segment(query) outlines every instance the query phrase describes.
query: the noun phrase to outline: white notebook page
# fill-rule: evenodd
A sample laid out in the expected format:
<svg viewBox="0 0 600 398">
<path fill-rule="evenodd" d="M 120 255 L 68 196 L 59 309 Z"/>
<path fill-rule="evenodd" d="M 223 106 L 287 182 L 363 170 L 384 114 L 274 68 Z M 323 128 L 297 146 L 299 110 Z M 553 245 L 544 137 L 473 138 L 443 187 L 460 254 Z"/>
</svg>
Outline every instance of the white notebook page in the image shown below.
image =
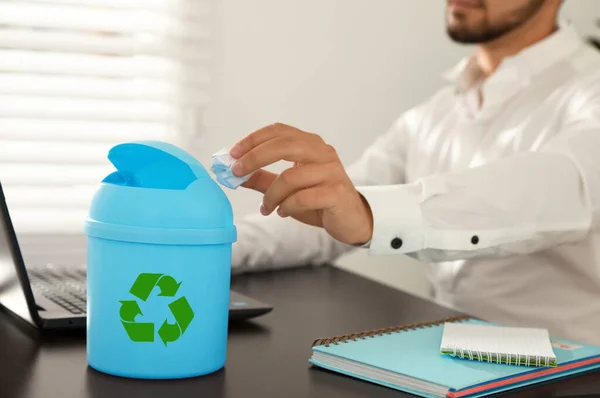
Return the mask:
<svg viewBox="0 0 600 398">
<path fill-rule="evenodd" d="M 533 361 L 538 366 L 549 366 L 549 363 L 556 362 L 556 357 L 553 351 L 548 331 L 544 329 L 528 328 L 503 327 L 477 324 L 445 323 L 440 349 L 453 355 L 474 360 L 498 362 L 498 358 L 510 358 L 524 365 Z"/>
</svg>

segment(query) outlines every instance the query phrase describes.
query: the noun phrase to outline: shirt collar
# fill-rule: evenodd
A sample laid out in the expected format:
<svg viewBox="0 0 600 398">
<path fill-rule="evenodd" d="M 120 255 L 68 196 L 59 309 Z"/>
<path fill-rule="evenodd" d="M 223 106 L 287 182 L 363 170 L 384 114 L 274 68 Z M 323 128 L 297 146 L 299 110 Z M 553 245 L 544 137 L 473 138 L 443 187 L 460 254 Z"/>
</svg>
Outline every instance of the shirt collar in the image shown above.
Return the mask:
<svg viewBox="0 0 600 398">
<path fill-rule="evenodd" d="M 504 59 L 501 64 L 493 74 L 482 83 L 484 109 L 509 97 L 521 88 L 529 84 L 532 78 L 558 62 L 565 59 L 582 45 L 583 41 L 573 26 L 566 22 L 560 22 L 558 30 L 546 38 L 514 55 Z M 457 65 L 444 73 L 443 78 L 455 84 L 457 91 L 462 93 L 477 85 L 480 80 L 480 72 L 474 56 L 464 57 Z"/>
<path fill-rule="evenodd" d="M 567 58 L 574 52 L 582 46 L 583 42 L 576 30 L 569 22 L 561 22 L 557 31 L 543 40 L 530 47 L 525 49 L 515 56 L 507 58 L 507 62 L 513 62 L 517 65 L 527 68 L 531 77 L 541 73 L 549 67 Z"/>
</svg>

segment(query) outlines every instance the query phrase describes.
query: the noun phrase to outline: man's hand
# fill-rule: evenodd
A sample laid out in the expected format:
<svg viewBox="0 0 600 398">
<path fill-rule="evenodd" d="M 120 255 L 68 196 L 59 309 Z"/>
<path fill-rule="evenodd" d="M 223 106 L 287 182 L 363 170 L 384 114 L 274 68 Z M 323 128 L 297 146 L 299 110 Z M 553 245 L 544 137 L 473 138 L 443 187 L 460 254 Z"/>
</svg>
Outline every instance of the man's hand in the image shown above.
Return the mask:
<svg viewBox="0 0 600 398">
<path fill-rule="evenodd" d="M 265 193 L 260 210 L 263 215 L 271 214 L 275 209 L 282 218 L 290 216 L 304 223 L 324 228 L 335 239 L 348 244 L 361 244 L 369 241 L 372 235 L 373 223 L 370 207 L 354 187 L 333 147 L 325 143 L 320 136 L 302 131 L 292 127 L 277 123 L 261 129 L 245 137 L 231 148 L 230 155 L 237 160 L 232 169 L 235 176 L 243 176 L 255 171 L 254 175 L 242 186 Z M 281 160 L 294 162 L 294 166 L 279 175 L 260 169 Z"/>
</svg>

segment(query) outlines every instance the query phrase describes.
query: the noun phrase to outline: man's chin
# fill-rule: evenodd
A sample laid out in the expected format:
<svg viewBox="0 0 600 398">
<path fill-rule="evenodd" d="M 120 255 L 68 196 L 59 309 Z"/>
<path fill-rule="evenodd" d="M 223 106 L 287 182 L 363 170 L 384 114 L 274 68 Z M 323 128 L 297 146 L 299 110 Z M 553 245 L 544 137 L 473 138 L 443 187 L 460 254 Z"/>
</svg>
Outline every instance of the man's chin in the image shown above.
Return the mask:
<svg viewBox="0 0 600 398">
<path fill-rule="evenodd" d="M 487 29 L 483 26 L 475 24 L 479 26 L 473 26 L 473 24 L 469 24 L 465 21 L 458 21 L 448 21 L 446 28 L 447 33 L 450 39 L 457 43 L 464 44 L 481 44 L 493 40 L 497 37 L 497 32 Z"/>
<path fill-rule="evenodd" d="M 451 40 L 457 43 L 464 44 L 475 44 L 480 43 L 479 38 L 467 29 L 461 27 L 457 27 L 447 26 L 447 34 Z"/>
<path fill-rule="evenodd" d="M 483 44 L 492 42 L 503 36 L 511 30 L 508 29 L 501 29 L 495 30 L 491 29 L 483 30 L 477 30 L 462 28 L 464 29 L 458 29 L 448 26 L 447 33 L 451 40 L 457 43 L 464 44 Z"/>
<path fill-rule="evenodd" d="M 472 35 L 466 32 L 453 30 L 447 30 L 448 37 L 453 41 L 457 43 L 464 44 L 477 44 L 481 43 L 480 38 Z"/>
</svg>

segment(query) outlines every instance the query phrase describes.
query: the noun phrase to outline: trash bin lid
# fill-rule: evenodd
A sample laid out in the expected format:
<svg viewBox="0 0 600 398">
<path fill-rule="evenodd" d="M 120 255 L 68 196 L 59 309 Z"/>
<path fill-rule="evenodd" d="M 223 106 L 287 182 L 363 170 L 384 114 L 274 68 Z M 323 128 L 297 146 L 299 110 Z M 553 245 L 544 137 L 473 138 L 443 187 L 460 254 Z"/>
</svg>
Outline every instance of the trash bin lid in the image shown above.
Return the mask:
<svg viewBox="0 0 600 398">
<path fill-rule="evenodd" d="M 159 244 L 201 245 L 233 243 L 236 239 L 236 230 L 233 220 L 233 214 L 230 202 L 221 188 L 209 175 L 201 163 L 183 149 L 168 143 L 156 141 L 137 141 L 116 145 L 108 152 L 108 159 L 117 169 L 102 181 L 91 202 L 84 229 L 88 236 L 123 241 Z"/>
</svg>

